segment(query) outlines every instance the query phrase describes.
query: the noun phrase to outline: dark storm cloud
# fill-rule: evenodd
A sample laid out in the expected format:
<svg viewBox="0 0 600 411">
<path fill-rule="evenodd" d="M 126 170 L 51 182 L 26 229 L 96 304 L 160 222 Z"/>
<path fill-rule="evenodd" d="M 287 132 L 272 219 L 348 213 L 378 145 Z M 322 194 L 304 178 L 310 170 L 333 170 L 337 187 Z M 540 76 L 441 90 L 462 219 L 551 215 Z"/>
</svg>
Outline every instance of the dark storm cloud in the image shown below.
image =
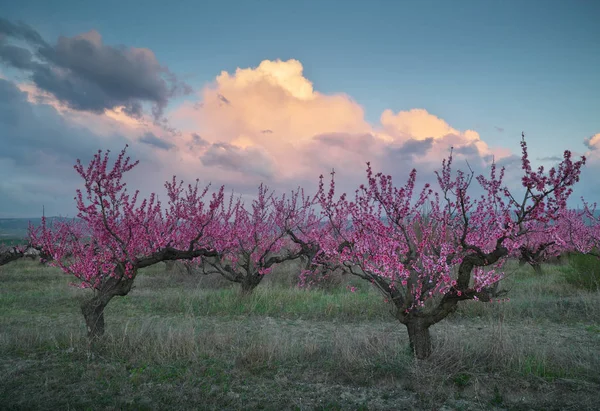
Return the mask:
<svg viewBox="0 0 600 411">
<path fill-rule="evenodd" d="M 480 155 L 477 146 L 474 144 L 466 144 L 468 145 L 457 146 L 459 147 L 454 147 L 454 151 L 459 154 L 461 154 L 468 157 L 475 157 Z"/>
<path fill-rule="evenodd" d="M 71 37 L 60 36 L 54 45 L 49 44 L 31 27 L 23 23 L 14 23 L 0 18 L 0 61 L 9 66 L 29 73 L 31 79 L 39 88 L 52 94 L 59 100 L 73 109 L 101 113 L 106 109 L 113 109 L 118 106 L 125 106 L 125 112 L 132 117 L 141 117 L 143 102 L 152 105 L 152 113 L 156 120 L 160 119 L 169 100 L 175 95 L 188 93 L 192 90 L 165 67 L 159 64 L 153 52 L 149 50 L 122 46 L 114 47 L 103 44 L 100 34 L 94 31 Z M 24 41 L 28 48 L 8 44 L 8 39 Z"/>
<path fill-rule="evenodd" d="M 203 165 L 208 166 L 215 166 L 234 171 L 251 174 L 267 178 L 273 177 L 273 163 L 266 153 L 258 149 L 252 147 L 242 148 L 226 143 L 213 143 L 200 158 Z"/>
<path fill-rule="evenodd" d="M 124 106 L 123 111 L 128 115 L 133 118 L 139 119 L 142 117 L 143 113 L 143 109 L 141 103 L 138 101 L 133 101 L 128 105 Z"/>
<path fill-rule="evenodd" d="M 430 137 L 423 140 L 418 140 L 412 139 L 403 144 L 397 151 L 405 155 L 413 155 L 422 156 L 426 154 L 430 150 L 433 145 L 434 138 Z"/>
<path fill-rule="evenodd" d="M 175 145 L 158 137 L 150 132 L 146 132 L 143 136 L 139 141 L 145 144 L 150 145 L 159 149 L 166 150 L 170 150 Z"/>
<path fill-rule="evenodd" d="M 72 209 L 74 191 L 82 179 L 73 171 L 73 166 L 78 158 L 86 163 L 98 149 L 110 149 L 117 153 L 125 146 L 126 140 L 120 136 L 101 137 L 85 127 L 80 127 L 69 124 L 55 108 L 44 103 L 32 104 L 28 102 L 26 93 L 22 92 L 13 82 L 0 79 L 0 173 L 3 177 L 0 181 L 0 216 L 38 216 L 43 205 L 53 213 L 61 213 Z M 134 158 L 140 158 L 139 154 L 132 149 L 128 150 Z"/>
<path fill-rule="evenodd" d="M 326 133 L 313 136 L 313 141 L 332 147 L 338 147 L 348 151 L 359 153 L 364 153 L 366 148 L 374 146 L 377 142 L 374 136 L 368 133 L 364 134 L 354 134 L 339 132 L 334 133 Z"/>
<path fill-rule="evenodd" d="M 32 54 L 29 50 L 19 47 L 8 44 L 3 44 L 0 40 L 0 61 L 8 65 L 21 70 L 28 70 L 33 67 Z"/>
<path fill-rule="evenodd" d="M 27 95 L 17 88 L 16 84 L 0 78 L 0 147 L 0 158 L 8 158 L 19 164 L 26 162 L 35 162 L 35 153 L 40 151 L 50 153 L 55 156 L 73 161 L 77 158 L 87 156 L 99 148 L 101 143 L 98 138 L 86 129 L 70 126 L 54 108 L 46 104 L 31 105 L 27 100 Z"/>
<path fill-rule="evenodd" d="M 198 147 L 207 147 L 210 143 L 204 139 L 198 134 L 197 133 L 193 133 L 192 135 L 192 139 L 193 145 L 197 146 Z"/>
<path fill-rule="evenodd" d="M 407 162 L 412 163 L 416 157 L 424 157 L 434 144 L 434 139 L 431 137 L 421 140 L 412 139 L 407 141 L 400 147 L 392 146 L 387 150 L 387 157 L 383 162 L 387 164 L 400 164 L 398 163 L 407 164 Z"/>
<path fill-rule="evenodd" d="M 26 24 L 22 22 L 18 22 L 14 23 L 0 17 L 0 35 L 2 35 L 25 41 L 34 45 L 46 47 L 48 46 L 41 36 L 32 28 Z"/>
</svg>

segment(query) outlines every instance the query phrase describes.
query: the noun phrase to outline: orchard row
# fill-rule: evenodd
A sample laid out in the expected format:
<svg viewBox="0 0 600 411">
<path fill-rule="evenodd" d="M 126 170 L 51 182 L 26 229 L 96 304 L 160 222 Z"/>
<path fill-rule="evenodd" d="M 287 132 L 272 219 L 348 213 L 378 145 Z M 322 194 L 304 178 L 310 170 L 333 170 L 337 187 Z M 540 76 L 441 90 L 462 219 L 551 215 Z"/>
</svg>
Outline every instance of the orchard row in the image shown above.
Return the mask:
<svg viewBox="0 0 600 411">
<path fill-rule="evenodd" d="M 76 193 L 77 219 L 58 221 L 30 229 L 29 242 L 47 256 L 50 264 L 77 278 L 81 287 L 94 289 L 93 296 L 81 305 L 91 340 L 101 338 L 104 332 L 104 309 L 113 297 L 128 295 L 140 269 L 163 261 L 182 260 L 197 263 L 205 273 L 218 273 L 227 279 L 240 284 L 243 293 L 250 293 L 277 264 L 294 259 L 302 260 L 303 278 L 322 275 L 333 270 L 342 270 L 372 283 L 393 306 L 396 318 L 407 327 L 411 346 L 417 358 L 427 358 L 432 350 L 429 327 L 455 311 L 459 302 L 465 300 L 490 301 L 507 259 L 515 256 L 537 267 L 544 259 L 569 251 L 594 253 L 598 244 L 598 222 L 593 209 L 585 204 L 580 211 L 568 210 L 567 203 L 586 159 L 573 159 L 570 151 L 565 151 L 562 162 L 548 171 L 532 168 L 524 138 L 521 143 L 522 186 L 518 195 L 503 184 L 504 170 L 492 165 L 488 175 L 474 175 L 473 171 L 454 170 L 452 153 L 444 160 L 435 185 L 416 186 L 416 170 L 411 171 L 404 185 L 397 186 L 388 175 L 377 173 L 368 164 L 365 183 L 358 187 L 353 198 L 336 191 L 334 173 L 329 181 L 321 176 L 318 192 L 308 196 L 301 188 L 280 196 L 261 184 L 255 200 L 248 204 L 233 196 L 225 196 L 223 187 L 213 191 L 199 183 L 185 184 L 175 178 L 165 183 L 167 202 L 163 204 L 155 193 L 142 199 L 137 191 L 128 191 L 123 176 L 138 165 L 122 151 L 110 166 L 110 154 L 99 151 L 87 166 L 77 161 L 75 169 L 83 180 L 83 188 Z M 472 195 L 474 184 L 482 196 Z"/>
</svg>

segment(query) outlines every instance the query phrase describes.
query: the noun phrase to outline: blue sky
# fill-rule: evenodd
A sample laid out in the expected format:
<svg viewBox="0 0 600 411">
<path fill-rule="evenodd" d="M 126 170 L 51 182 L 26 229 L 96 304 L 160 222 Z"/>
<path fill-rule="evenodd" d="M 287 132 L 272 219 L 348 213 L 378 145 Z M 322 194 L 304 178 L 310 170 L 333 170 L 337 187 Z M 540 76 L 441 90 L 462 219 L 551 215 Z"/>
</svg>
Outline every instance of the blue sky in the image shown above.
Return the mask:
<svg viewBox="0 0 600 411">
<path fill-rule="evenodd" d="M 267 1 L 51 1 L 0 1 L 0 17 L 13 23 L 22 21 L 37 32 L 48 44 L 56 44 L 60 35 L 69 38 L 94 30 L 100 33 L 103 45 L 118 48 L 142 48 L 152 50 L 158 62 L 194 91 L 186 95 L 176 94 L 163 98 L 164 114 L 174 126 L 191 135 L 195 119 L 181 120 L 182 105 L 210 98 L 201 91 L 215 84 L 216 77 L 223 71 L 233 75 L 237 68 L 254 69 L 264 60 L 298 60 L 303 67 L 302 76 L 311 82 L 315 91 L 325 95 L 346 94 L 364 110 L 364 120 L 377 129 L 385 109 L 394 113 L 422 108 L 458 131 L 474 130 L 490 149 L 505 149 L 518 154 L 520 132 L 525 130 L 534 158 L 559 157 L 565 147 L 581 154 L 596 147 L 583 142 L 600 132 L 600 26 L 600 2 L 596 1 Z M 253 139 L 248 130 L 237 130 L 238 136 L 207 139 L 210 144 L 231 144 L 234 150 L 269 150 L 267 143 Z M 0 62 L 0 74 L 23 90 L 31 79 L 28 72 Z M 83 107 L 67 103 L 68 109 L 58 113 L 68 126 Z M 0 201 L 0 215 L 13 215 L 16 204 Z M 322 132 L 350 132 L 344 124 Z M 134 133 L 123 131 L 124 139 L 135 139 Z M 8 37 L 9 44 L 22 45 L 19 39 Z M 158 131 L 137 129 L 139 136 Z M 152 153 L 140 153 L 160 162 Z M 150 102 L 141 100 L 146 110 Z M 95 116 L 105 115 L 96 109 Z"/>
</svg>

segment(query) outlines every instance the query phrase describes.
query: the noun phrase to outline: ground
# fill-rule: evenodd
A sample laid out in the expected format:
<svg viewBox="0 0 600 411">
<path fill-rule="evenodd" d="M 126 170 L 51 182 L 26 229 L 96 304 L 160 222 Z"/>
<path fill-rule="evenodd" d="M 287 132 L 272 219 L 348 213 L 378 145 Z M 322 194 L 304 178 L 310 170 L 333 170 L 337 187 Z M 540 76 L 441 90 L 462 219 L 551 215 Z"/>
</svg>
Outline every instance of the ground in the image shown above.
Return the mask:
<svg viewBox="0 0 600 411">
<path fill-rule="evenodd" d="M 215 280 L 179 272 L 166 273 L 162 263 L 140 274 L 131 295 L 111 301 L 106 312 L 107 338 L 100 345 L 90 348 L 86 339 L 84 322 L 77 304 L 89 293 L 67 285 L 75 280 L 51 268 L 24 261 L 0 267 L 0 408 L 7 409 L 356 409 L 531 410 L 594 409 L 597 405 L 600 381 L 600 292 L 575 289 L 564 281 L 568 266 L 547 266 L 542 277 L 527 268 L 510 268 L 502 286 L 509 290 L 510 301 L 487 304 L 474 302 L 464 303 L 456 314 L 432 328 L 435 350 L 430 360 L 416 361 L 408 350 L 407 332 L 389 313 L 390 306 L 368 285 L 347 277 L 329 290 L 298 290 L 275 276 L 261 284 L 252 296 L 241 297 L 236 288 Z M 347 290 L 348 282 L 359 287 L 355 294 Z"/>
</svg>

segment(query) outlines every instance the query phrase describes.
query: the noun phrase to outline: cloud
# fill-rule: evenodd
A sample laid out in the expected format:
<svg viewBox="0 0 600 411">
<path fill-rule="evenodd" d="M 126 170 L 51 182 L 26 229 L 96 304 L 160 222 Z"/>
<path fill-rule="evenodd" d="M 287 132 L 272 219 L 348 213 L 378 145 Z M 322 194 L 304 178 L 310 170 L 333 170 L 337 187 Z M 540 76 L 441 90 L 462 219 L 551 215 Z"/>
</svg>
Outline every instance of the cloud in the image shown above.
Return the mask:
<svg viewBox="0 0 600 411">
<path fill-rule="evenodd" d="M 187 101 L 166 111 L 170 123 L 182 131 L 177 137 L 167 136 L 156 123 L 146 124 L 144 108 L 151 100 L 136 98 L 128 105 L 123 104 L 96 114 L 89 110 L 74 110 L 57 99 L 56 95 L 68 94 L 69 88 L 52 93 L 36 84 L 20 85 L 4 92 L 16 94 L 22 105 L 17 114 L 11 112 L 13 97 L 6 97 L 7 107 L 0 111 L 0 122 L 19 121 L 19 133 L 34 123 L 39 131 L 46 122 L 66 131 L 62 136 L 48 135 L 57 140 L 47 144 L 52 156 L 64 155 L 64 164 L 71 168 L 74 158 L 90 156 L 99 148 L 113 147 L 119 140 L 118 151 L 124 141 L 132 142 L 132 158 L 143 158 L 140 166 L 146 178 L 139 181 L 147 191 L 160 191 L 164 177 L 175 175 L 186 180 L 199 179 L 219 185 L 223 184 L 237 192 L 254 193 L 257 185 L 263 181 L 274 189 L 285 190 L 301 185 L 310 190 L 317 184 L 319 175 L 336 169 L 340 190 L 353 192 L 357 182 L 364 182 L 366 161 L 370 161 L 374 170 L 390 174 L 402 185 L 411 169 L 417 167 L 419 184 L 434 179 L 434 172 L 453 147 L 457 166 L 464 166 L 466 160 L 475 171 L 482 171 L 493 161 L 509 164 L 512 158 L 509 150 L 489 147 L 475 130 L 459 130 L 441 118 L 422 108 L 396 112 L 384 110 L 378 124 L 371 124 L 365 120 L 364 109 L 344 93 L 327 94 L 317 91 L 303 73 L 304 67 L 297 60 L 265 61 L 253 68 L 239 68 L 232 73 L 222 72 L 209 84 L 199 90 L 195 101 Z M 92 44 L 92 50 L 103 49 L 98 33 L 85 34 L 83 44 Z M 89 86 L 91 95 L 102 89 L 99 84 L 81 76 L 74 76 Z M 31 120 L 26 110 L 51 113 L 42 121 Z M 65 70 L 48 58 L 41 64 L 61 75 Z M 44 145 L 24 137 L 23 149 Z M 10 161 L 21 161 L 17 155 L 10 154 Z M 158 178 L 150 180 L 148 173 L 155 173 Z M 43 132 L 27 136 L 44 136 Z M 67 55 L 80 55 L 74 51 Z M 119 53 L 130 49 L 120 48 Z"/>
<path fill-rule="evenodd" d="M 49 93 L 72 109 L 97 113 L 124 107 L 123 112 L 133 117 L 141 117 L 144 104 L 149 104 L 155 120 L 161 119 L 165 108 L 171 98 L 179 94 L 191 92 L 189 86 L 182 82 L 167 68 L 159 63 L 152 51 L 148 49 L 121 46 L 115 47 L 103 44 L 101 35 L 94 30 L 72 37 L 60 36 L 54 46 L 48 43 L 31 27 L 23 23 L 14 23 L 0 18 L 0 36 L 4 36 L 5 40 L 0 39 L 0 61 L 9 66 L 26 72 L 38 88 Z M 26 48 L 7 43 L 7 39 L 20 40 L 26 42 Z"/>
<path fill-rule="evenodd" d="M 7 80 L 0 79 L 0 145 L 2 149 L 0 153 L 0 158 L 10 158 L 18 164 L 35 163 L 37 152 L 41 151 L 49 153 L 59 159 L 72 160 L 81 157 L 89 157 L 99 148 L 111 140 L 102 140 L 87 129 L 71 125 L 51 106 L 44 104 L 33 105 L 28 102 L 26 93 L 22 92 L 15 84 Z"/>
<path fill-rule="evenodd" d="M 499 167 L 504 167 L 507 169 L 517 169 L 520 173 L 521 157 L 517 155 L 515 155 L 514 154 L 496 161 L 496 165 Z"/>
<path fill-rule="evenodd" d="M 584 139 L 584 143 L 589 149 L 593 151 L 598 149 L 600 146 L 600 133 L 598 133 L 588 138 Z"/>
<path fill-rule="evenodd" d="M 143 143 L 144 143 L 162 150 L 169 150 L 176 146 L 175 145 L 158 137 L 151 132 L 147 132 L 138 140 Z"/>
<path fill-rule="evenodd" d="M 208 142 L 199 135 L 195 133 L 192 133 L 192 144 L 195 146 L 203 148 L 203 147 L 207 147 L 209 144 Z"/>
<path fill-rule="evenodd" d="M 600 133 L 595 134 L 582 140 L 588 150 L 584 153 L 587 159 L 586 165 L 583 169 L 581 179 L 582 183 L 579 184 L 574 191 L 574 195 L 578 197 L 582 196 L 589 201 L 598 201 L 600 198 L 600 185 L 596 184 L 597 177 L 600 173 Z M 593 183 L 590 184 L 586 184 L 588 181 Z"/>
<path fill-rule="evenodd" d="M 342 150 L 355 152 L 356 153 L 363 153 L 370 147 L 376 144 L 375 138 L 371 133 L 361 134 L 339 133 L 326 133 L 317 135 L 313 137 L 313 140 L 320 143 L 325 146 L 341 148 Z"/>
<path fill-rule="evenodd" d="M 34 45 L 46 47 L 47 43 L 43 39 L 36 31 L 26 24 L 22 22 L 13 23 L 0 17 L 0 35 L 11 37 L 16 39 L 25 41 Z M 1 36 L 0 40 L 2 40 Z"/>
<path fill-rule="evenodd" d="M 422 140 L 416 140 L 412 139 L 405 142 L 397 151 L 399 153 L 403 155 L 407 155 L 411 156 L 413 155 L 418 156 L 422 156 L 426 154 L 430 150 L 433 145 L 434 137 L 430 137 Z"/>
<path fill-rule="evenodd" d="M 240 148 L 227 143 L 216 143 L 211 145 L 205 153 L 200 158 L 201 162 L 206 166 L 214 166 L 229 170 L 245 173 L 249 173 L 270 179 L 273 175 L 273 164 L 267 153 L 262 150 L 255 148 Z"/>
<path fill-rule="evenodd" d="M 383 130 L 391 140 L 398 142 L 411 141 L 421 141 L 430 139 L 438 145 L 443 142 L 458 149 L 463 146 L 468 146 L 473 145 L 482 155 L 490 151 L 486 143 L 482 141 L 478 133 L 472 130 L 466 130 L 462 132 L 452 127 L 444 120 L 430 113 L 424 109 L 413 109 L 405 111 L 400 111 L 395 114 L 389 109 L 383 112 L 380 119 Z"/>
<path fill-rule="evenodd" d="M 480 154 L 480 152 L 476 145 L 472 143 L 463 145 L 460 146 L 455 148 L 455 152 L 466 156 L 476 156 Z"/>
<path fill-rule="evenodd" d="M 73 171 L 73 165 L 78 158 L 85 162 L 89 160 L 98 149 L 111 149 L 119 152 L 129 141 L 121 135 L 114 134 L 103 136 L 97 134 L 90 129 L 69 122 L 53 106 L 43 103 L 33 104 L 28 101 L 27 93 L 22 91 L 11 81 L 0 79 L 0 155 L 0 202 L 0 216 L 37 216 L 41 214 L 42 204 L 50 214 L 74 214 L 74 200 L 75 189 L 80 183 L 80 177 Z M 129 151 L 133 157 L 147 161 L 143 153 L 132 147 Z"/>
<path fill-rule="evenodd" d="M 347 179 L 352 178 L 362 177 L 364 173 L 364 166 L 367 161 L 373 162 L 376 167 L 380 167 L 382 158 L 387 147 L 381 139 L 370 133 L 356 133 L 334 132 L 315 135 L 312 139 L 299 146 L 295 152 L 296 158 L 289 161 L 288 169 L 296 170 L 294 174 L 315 179 L 319 174 L 329 172 L 334 169 Z"/>
<path fill-rule="evenodd" d="M 538 157 L 537 160 L 540 161 L 554 162 L 558 162 L 562 161 L 562 157 L 556 156 L 547 156 L 545 157 Z"/>
<path fill-rule="evenodd" d="M 354 136 L 371 133 L 373 129 L 365 119 L 362 107 L 345 94 L 323 94 L 314 90 L 311 82 L 303 76 L 303 65 L 296 60 L 272 61 L 265 60 L 254 68 L 239 68 L 233 73 L 221 72 L 212 83 L 200 90 L 197 102 L 189 102 L 171 111 L 171 122 L 186 133 L 197 133 L 210 143 L 226 143 L 233 147 L 244 150 L 254 149 L 269 154 L 273 169 L 278 171 L 272 177 L 281 180 L 296 180 L 308 174 L 315 176 L 316 159 L 304 158 L 304 153 L 315 144 L 315 136 L 334 133 L 350 134 Z M 238 179 L 242 172 L 238 171 L 236 175 L 226 177 L 232 181 Z M 198 169 L 197 165 L 189 163 L 189 167 Z M 242 167 L 229 167 L 230 172 Z M 263 177 L 257 173 L 256 183 Z M 214 164 L 209 160 L 202 165 Z M 213 146 L 211 154 L 216 152 Z"/>
<path fill-rule="evenodd" d="M 81 188 L 82 179 L 72 168 L 78 158 L 86 164 L 98 150 L 112 150 L 112 158 L 128 144 L 127 154 L 136 160 L 140 160 L 140 165 L 126 177 L 132 187 L 140 189 L 144 194 L 161 191 L 163 182 L 172 177 L 174 169 L 171 164 L 174 150 L 166 151 L 138 141 L 142 131 L 136 127 L 131 128 L 110 118 L 70 111 L 62 112 L 52 105 L 41 101 L 31 101 L 28 93 L 20 89 L 14 82 L 0 78 L 0 185 L 0 217 L 28 217 L 39 216 L 43 205 L 49 215 L 75 215 L 74 197 L 76 188 Z"/>
<path fill-rule="evenodd" d="M 205 137 L 215 141 L 222 139 L 232 141 L 238 138 L 240 134 L 245 134 L 258 144 L 267 141 L 271 142 L 284 136 L 289 141 L 310 140 L 313 136 L 326 132 L 368 132 L 371 128 L 364 119 L 364 111 L 359 105 L 344 94 L 325 95 L 313 90 L 312 85 L 303 75 L 303 66 L 297 60 L 281 61 L 270 61 L 266 60 L 254 69 L 237 69 L 233 75 L 223 72 L 216 77 L 214 84 L 204 88 L 201 92 L 202 108 L 187 114 L 195 119 L 195 125 Z"/>
<path fill-rule="evenodd" d="M 9 44 L 4 44 L 0 43 L 0 61 L 1 61 L 8 65 L 18 69 L 27 70 L 31 69 L 33 65 L 32 57 L 32 53 L 28 50 L 21 47 L 17 47 Z"/>
<path fill-rule="evenodd" d="M 444 120 L 430 113 L 424 109 L 412 109 L 395 113 L 390 110 L 385 110 L 380 119 L 382 137 L 394 147 L 392 158 L 384 162 L 391 165 L 400 160 L 405 161 L 409 159 L 413 162 L 413 166 L 428 172 L 438 168 L 442 160 L 448 156 L 452 149 L 456 160 L 468 160 L 473 167 L 476 163 L 482 166 L 488 166 L 494 158 L 497 160 L 511 155 L 509 150 L 500 148 L 490 148 L 475 130 L 460 131 L 452 127 Z"/>
<path fill-rule="evenodd" d="M 413 109 L 406 111 L 401 111 L 395 114 L 387 108 L 382 114 L 380 120 L 385 131 L 396 138 L 402 140 L 414 139 L 419 140 L 430 138 L 438 139 L 450 134 L 459 135 L 459 131 L 449 126 L 447 122 L 429 113 L 423 109 Z"/>
<path fill-rule="evenodd" d="M 252 149 L 268 154 L 270 174 L 279 183 L 315 179 L 318 175 L 334 168 L 351 178 L 363 177 L 364 169 L 361 165 L 370 161 L 374 168 L 401 173 L 415 166 L 426 173 L 437 168 L 454 147 L 456 159 L 467 159 L 473 164 L 489 165 L 493 158 L 499 159 L 511 155 L 508 150 L 489 148 L 476 131 L 457 129 L 423 108 L 397 112 L 385 109 L 378 124 L 371 124 L 365 120 L 364 110 L 357 102 L 343 93 L 325 94 L 315 90 L 311 81 L 304 76 L 304 68 L 300 62 L 294 59 L 286 61 L 263 61 L 254 68 L 238 68 L 232 73 L 223 71 L 197 94 L 198 101 L 185 103 L 171 112 L 173 124 L 188 134 L 197 133 L 212 144 L 209 148 L 195 147 L 190 140 L 186 149 L 181 142 L 182 150 L 193 150 L 201 156 L 203 169 L 193 162 L 197 157 L 188 157 L 185 169 L 212 173 L 211 166 L 231 172 L 218 176 L 236 183 L 242 176 L 248 179 L 253 171 L 232 164 L 232 159 Z M 255 173 L 255 182 L 259 183 L 266 173 Z"/>
</svg>

